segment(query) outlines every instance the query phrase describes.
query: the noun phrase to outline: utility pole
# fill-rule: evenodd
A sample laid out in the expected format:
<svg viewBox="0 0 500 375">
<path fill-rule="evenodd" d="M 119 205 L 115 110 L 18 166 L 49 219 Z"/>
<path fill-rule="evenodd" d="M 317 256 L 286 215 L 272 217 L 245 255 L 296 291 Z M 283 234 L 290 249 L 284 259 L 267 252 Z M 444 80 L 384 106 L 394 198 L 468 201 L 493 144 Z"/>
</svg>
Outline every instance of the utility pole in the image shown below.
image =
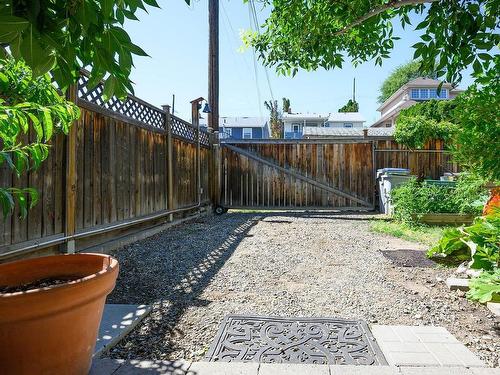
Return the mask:
<svg viewBox="0 0 500 375">
<path fill-rule="evenodd" d="M 210 163 L 210 172 L 214 178 L 211 186 L 210 193 L 211 199 L 216 210 L 220 207 L 221 195 L 220 186 L 221 188 L 221 162 L 222 158 L 219 134 L 219 0 L 209 0 L 208 6 L 209 28 L 208 84 L 208 101 L 211 111 L 208 115 L 208 127 L 214 132 L 211 136 L 212 151 Z"/>
<path fill-rule="evenodd" d="M 219 0 L 209 0 L 208 8 L 209 24 L 209 50 L 208 73 L 208 102 L 211 108 L 211 113 L 208 114 L 208 127 L 212 128 L 214 132 L 218 132 L 219 128 Z"/>
</svg>

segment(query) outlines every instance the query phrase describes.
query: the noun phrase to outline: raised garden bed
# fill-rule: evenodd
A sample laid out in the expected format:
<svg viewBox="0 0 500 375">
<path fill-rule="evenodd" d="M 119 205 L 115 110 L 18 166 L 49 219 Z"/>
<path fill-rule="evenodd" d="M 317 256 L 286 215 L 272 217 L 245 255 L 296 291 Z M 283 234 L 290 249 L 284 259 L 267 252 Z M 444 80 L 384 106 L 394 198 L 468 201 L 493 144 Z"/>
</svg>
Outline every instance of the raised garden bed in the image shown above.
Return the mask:
<svg viewBox="0 0 500 375">
<path fill-rule="evenodd" d="M 471 224 L 475 216 L 471 214 L 447 213 L 427 213 L 425 214 L 418 214 L 412 215 L 415 221 L 425 224 L 430 225 L 454 225 Z"/>
</svg>

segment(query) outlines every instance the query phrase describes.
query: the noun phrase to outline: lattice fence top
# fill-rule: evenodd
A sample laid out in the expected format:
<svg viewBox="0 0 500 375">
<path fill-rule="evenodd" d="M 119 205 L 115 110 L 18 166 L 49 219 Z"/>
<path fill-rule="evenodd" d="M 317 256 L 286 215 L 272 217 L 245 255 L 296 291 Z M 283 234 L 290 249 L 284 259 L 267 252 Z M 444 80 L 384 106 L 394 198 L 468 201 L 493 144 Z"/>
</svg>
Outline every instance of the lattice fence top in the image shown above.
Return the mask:
<svg viewBox="0 0 500 375">
<path fill-rule="evenodd" d="M 164 111 L 133 96 L 129 96 L 123 101 L 114 96 L 106 102 L 103 97 L 104 86 L 101 82 L 94 88 L 86 87 L 89 79 L 86 74 L 82 74 L 78 81 L 78 100 L 87 102 L 98 106 L 104 109 L 155 128 L 166 130 L 166 126 L 165 121 L 166 117 Z M 176 136 L 192 142 L 197 142 L 197 130 L 192 124 L 173 115 L 171 116 L 172 130 L 172 134 Z M 207 132 L 200 130 L 200 145 L 209 146 L 209 135 Z"/>
<path fill-rule="evenodd" d="M 165 129 L 165 116 L 163 111 L 137 98 L 130 96 L 123 101 L 114 96 L 107 101 L 106 102 L 103 98 L 104 85 L 100 83 L 94 88 L 88 88 L 87 85 L 89 79 L 86 75 L 81 75 L 78 81 L 78 99 L 86 101 L 108 110 L 119 114 L 155 128 Z"/>
<path fill-rule="evenodd" d="M 194 142 L 196 142 L 197 129 L 193 125 L 188 122 L 177 117 L 178 116 L 171 115 L 172 134 L 188 140 Z M 207 132 L 200 130 L 200 144 L 207 146 L 209 146 L 209 135 Z"/>
</svg>

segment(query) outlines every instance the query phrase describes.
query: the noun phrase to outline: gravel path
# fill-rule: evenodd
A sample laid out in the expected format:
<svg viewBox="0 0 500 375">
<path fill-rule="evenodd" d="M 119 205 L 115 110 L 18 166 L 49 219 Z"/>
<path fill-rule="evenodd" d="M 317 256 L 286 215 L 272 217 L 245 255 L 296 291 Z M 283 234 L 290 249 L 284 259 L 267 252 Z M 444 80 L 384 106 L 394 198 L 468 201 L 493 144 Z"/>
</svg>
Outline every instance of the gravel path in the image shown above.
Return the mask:
<svg viewBox="0 0 500 375">
<path fill-rule="evenodd" d="M 415 258 L 415 267 L 398 267 L 381 254 L 380 250 L 423 250 L 421 245 L 369 232 L 369 216 L 356 215 L 259 213 L 230 213 L 217 217 L 209 217 L 173 228 L 113 252 L 120 262 L 121 269 L 116 288 L 107 301 L 111 303 L 147 303 L 155 305 L 152 314 L 110 353 L 115 358 L 201 360 L 216 333 L 219 323 L 225 315 L 231 313 L 305 317 L 309 316 L 363 319 L 370 323 L 415 325 L 428 324 L 444 326 L 491 366 L 500 367 L 500 323 L 485 307 L 469 303 L 460 292 L 449 292 L 443 282 L 453 271 L 440 267 L 430 268 L 427 262 Z M 416 252 L 402 252 L 405 265 L 412 264 Z"/>
</svg>

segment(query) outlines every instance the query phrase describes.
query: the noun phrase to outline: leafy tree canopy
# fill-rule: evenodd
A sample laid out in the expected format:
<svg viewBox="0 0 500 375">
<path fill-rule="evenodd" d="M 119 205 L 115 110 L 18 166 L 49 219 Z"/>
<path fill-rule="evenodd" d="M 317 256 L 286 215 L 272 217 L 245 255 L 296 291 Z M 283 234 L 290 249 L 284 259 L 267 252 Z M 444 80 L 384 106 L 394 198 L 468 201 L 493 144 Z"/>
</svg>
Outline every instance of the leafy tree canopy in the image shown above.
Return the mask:
<svg viewBox="0 0 500 375">
<path fill-rule="evenodd" d="M 243 40 L 249 45 L 253 45 L 266 65 L 275 67 L 279 73 L 294 75 L 299 68 L 307 70 L 341 68 L 345 60 L 349 59 L 355 65 L 370 60 L 381 66 L 383 59 L 388 58 L 398 37 L 394 33 L 393 22 L 398 22 L 404 27 L 411 27 L 410 14 L 415 13 L 424 19 L 413 28 L 422 33 L 420 41 L 413 46 L 415 59 L 422 58 L 422 72 L 436 72 L 437 77 L 446 77 L 447 82 L 459 82 L 461 78 L 461 71 L 472 64 L 475 77 L 480 79 L 484 71 L 494 69 L 491 52 L 500 41 L 498 30 L 500 25 L 499 16 L 500 9 L 498 0 L 476 0 L 466 1 L 444 0 L 343 0 L 336 1 L 325 0 L 265 0 L 265 4 L 272 7 L 270 15 L 264 24 L 262 33 L 246 33 Z"/>
<path fill-rule="evenodd" d="M 357 101 L 350 99 L 349 100 L 343 107 L 342 107 L 337 111 L 340 112 L 358 112 L 359 110 L 359 105 Z"/>
<path fill-rule="evenodd" d="M 129 77 L 133 63 L 133 55 L 148 56 L 141 48 L 132 42 L 128 34 L 123 27 L 125 20 L 137 20 L 136 13 L 138 9 L 146 10 L 146 5 L 158 7 L 156 0 L 87 0 L 71 1 L 49 0 L 10 0 L 0 2 L 0 59 L 9 51 L 16 60 L 23 59 L 33 72 L 34 76 L 40 76 L 50 71 L 58 86 L 63 90 L 76 81 L 80 69 L 85 67 L 91 70 L 90 86 L 97 84 L 100 80 L 105 79 L 105 94 L 108 98 L 114 93 L 121 97 L 125 96 L 127 91 L 134 92 Z"/>
<path fill-rule="evenodd" d="M 453 140 L 454 148 L 453 153 L 456 161 L 469 170 L 473 171 L 483 178 L 496 183 L 500 183 L 500 120 L 499 116 L 500 110 L 499 98 L 500 94 L 500 78 L 497 73 L 492 71 L 489 78 L 490 83 L 479 89 L 475 84 L 455 99 L 456 103 L 456 109 L 454 113 L 458 127 L 457 132 Z"/>
<path fill-rule="evenodd" d="M 457 120 L 454 115 L 456 104 L 456 100 L 431 100 L 422 103 L 418 103 L 408 108 L 402 110 L 396 120 L 396 123 L 394 136 L 396 141 L 412 149 L 419 149 L 424 147 L 427 142 L 433 139 L 440 139 L 446 141 L 450 141 L 456 133 L 458 128 L 456 124 Z"/>
<path fill-rule="evenodd" d="M 420 66 L 422 62 L 414 60 L 399 66 L 394 69 L 391 73 L 384 81 L 381 86 L 379 90 L 380 94 L 377 101 L 381 104 L 383 103 L 402 86 L 412 80 L 419 77 L 423 77 L 434 78 L 436 77 L 435 73 L 428 74 L 422 73 Z"/>
</svg>

